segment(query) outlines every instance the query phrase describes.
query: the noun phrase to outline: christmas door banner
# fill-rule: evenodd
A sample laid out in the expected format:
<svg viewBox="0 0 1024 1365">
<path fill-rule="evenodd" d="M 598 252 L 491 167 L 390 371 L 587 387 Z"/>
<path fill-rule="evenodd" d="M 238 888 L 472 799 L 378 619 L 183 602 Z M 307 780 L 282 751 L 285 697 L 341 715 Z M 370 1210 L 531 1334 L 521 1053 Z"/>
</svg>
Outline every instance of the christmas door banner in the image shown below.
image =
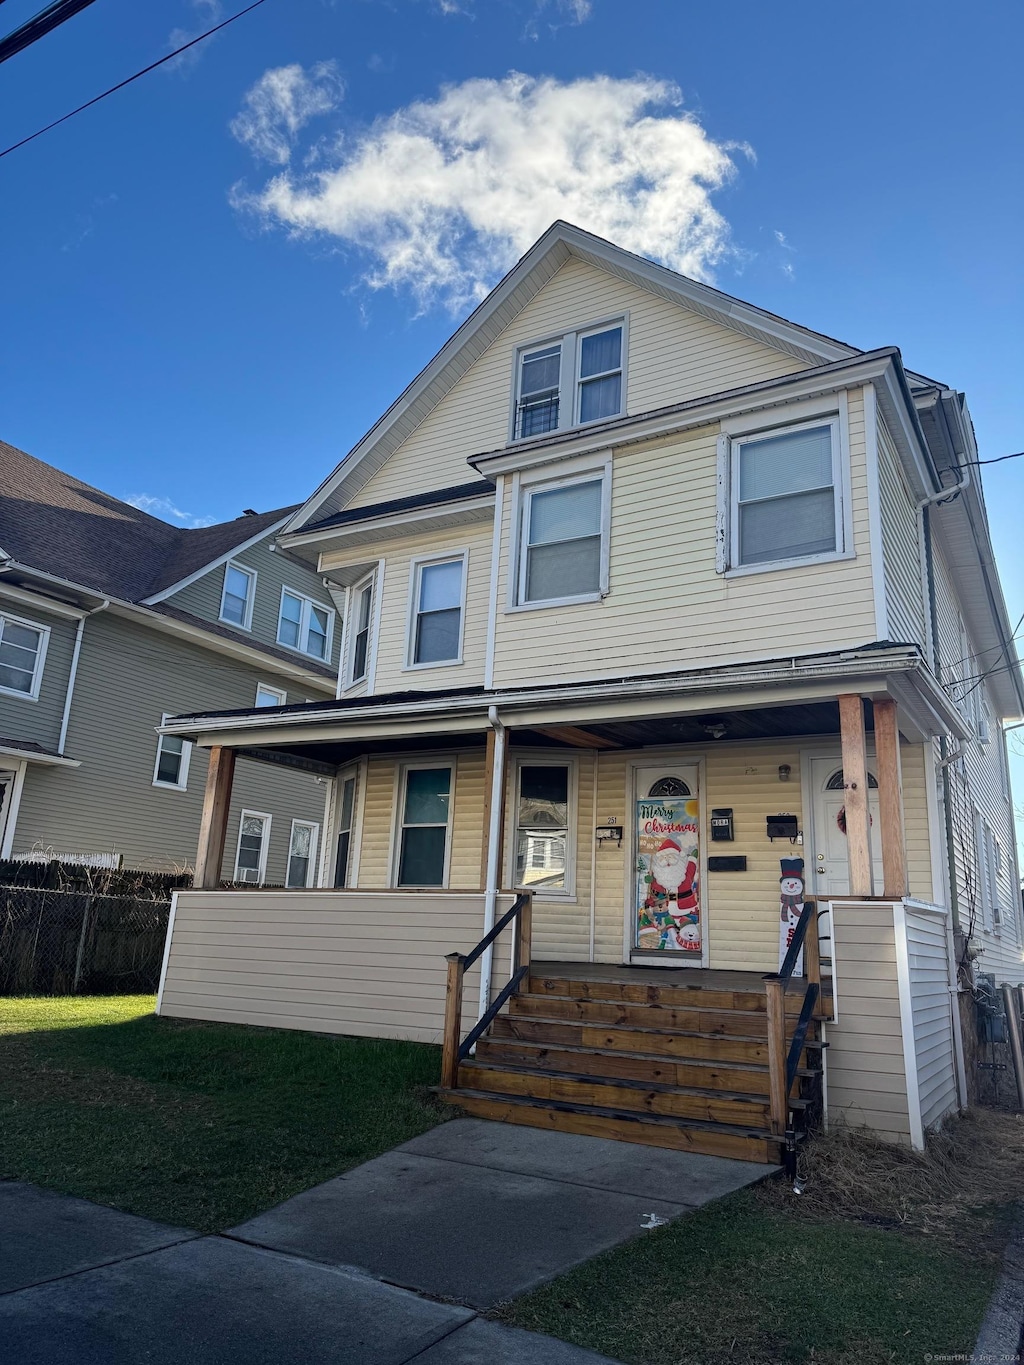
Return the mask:
<svg viewBox="0 0 1024 1365">
<path fill-rule="evenodd" d="M 635 943 L 637 949 L 684 953 L 699 958 L 702 952 L 702 919 L 700 907 L 699 865 L 699 805 L 697 799 L 678 797 L 641 799 L 636 802 L 637 835 L 636 896 L 637 913 Z"/>
<path fill-rule="evenodd" d="M 780 921 L 779 966 L 783 964 L 804 908 L 804 860 L 799 858 L 785 858 L 780 860 L 781 873 L 780 884 Z M 794 967 L 794 975 L 803 975 L 803 949 L 801 949 Z"/>
</svg>

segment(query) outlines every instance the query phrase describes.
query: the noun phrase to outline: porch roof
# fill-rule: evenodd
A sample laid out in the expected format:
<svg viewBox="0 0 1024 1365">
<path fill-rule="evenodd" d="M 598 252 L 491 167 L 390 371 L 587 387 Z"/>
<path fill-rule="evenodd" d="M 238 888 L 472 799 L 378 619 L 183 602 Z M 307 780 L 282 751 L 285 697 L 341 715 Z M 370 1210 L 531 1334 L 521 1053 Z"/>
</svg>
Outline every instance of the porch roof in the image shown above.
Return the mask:
<svg viewBox="0 0 1024 1365">
<path fill-rule="evenodd" d="M 730 739 L 836 732 L 836 695 L 850 691 L 866 697 L 894 696 L 901 706 L 901 728 L 914 741 L 938 734 L 970 737 L 961 715 L 930 673 L 916 647 L 882 642 L 847 651 L 742 665 L 508 689 L 461 688 L 404 692 L 279 707 L 187 714 L 171 718 L 160 730 L 208 746 L 221 745 L 250 751 L 254 757 L 270 757 L 269 749 L 315 761 L 344 761 L 350 753 L 414 743 L 425 748 L 485 734 L 495 713 L 508 727 L 538 733 L 543 741 L 598 748 L 706 741 L 716 725 L 714 712 L 746 717 L 739 726 L 731 719 L 727 728 Z M 773 712 L 774 720 L 755 719 L 756 712 Z M 646 732 L 657 721 L 658 735 Z"/>
</svg>

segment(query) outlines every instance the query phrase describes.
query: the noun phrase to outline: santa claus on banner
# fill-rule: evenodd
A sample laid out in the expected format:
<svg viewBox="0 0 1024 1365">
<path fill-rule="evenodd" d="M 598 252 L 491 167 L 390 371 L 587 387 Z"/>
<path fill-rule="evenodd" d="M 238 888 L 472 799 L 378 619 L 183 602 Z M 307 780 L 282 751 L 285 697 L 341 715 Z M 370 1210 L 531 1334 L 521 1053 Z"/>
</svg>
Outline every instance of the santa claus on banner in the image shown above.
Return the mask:
<svg viewBox="0 0 1024 1365">
<path fill-rule="evenodd" d="M 643 907 L 653 925 L 660 933 L 659 948 L 700 952 L 698 877 L 698 865 L 694 855 L 684 852 L 679 842 L 667 837 L 651 856 L 647 893 Z"/>
</svg>

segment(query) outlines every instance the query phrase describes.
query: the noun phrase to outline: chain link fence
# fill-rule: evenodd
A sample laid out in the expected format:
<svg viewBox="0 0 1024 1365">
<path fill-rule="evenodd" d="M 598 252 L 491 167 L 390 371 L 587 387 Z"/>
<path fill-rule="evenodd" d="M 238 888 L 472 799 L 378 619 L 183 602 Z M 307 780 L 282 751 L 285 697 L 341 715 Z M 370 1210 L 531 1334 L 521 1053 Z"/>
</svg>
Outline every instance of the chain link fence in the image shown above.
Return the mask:
<svg viewBox="0 0 1024 1365">
<path fill-rule="evenodd" d="M 53 890 L 35 886 L 0 886 L 0 995 L 40 994 L 45 995 L 154 993 L 158 986 L 170 907 L 170 900 L 101 894 L 86 890 Z"/>
</svg>

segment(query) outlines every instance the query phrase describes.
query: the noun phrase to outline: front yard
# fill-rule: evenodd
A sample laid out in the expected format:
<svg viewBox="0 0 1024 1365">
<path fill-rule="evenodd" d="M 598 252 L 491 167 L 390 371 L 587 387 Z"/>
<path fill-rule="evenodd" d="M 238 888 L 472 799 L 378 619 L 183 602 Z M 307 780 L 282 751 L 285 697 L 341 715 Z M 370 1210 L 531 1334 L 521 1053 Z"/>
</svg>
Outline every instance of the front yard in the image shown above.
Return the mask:
<svg viewBox="0 0 1024 1365">
<path fill-rule="evenodd" d="M 439 1049 L 412 1043 L 327 1037 L 304 1033 L 155 1018 L 153 996 L 8 999 L 0 1000 L 0 1177 L 23 1179 L 158 1220 L 202 1230 L 223 1229 L 424 1132 L 450 1114 L 437 1107 L 427 1089 L 439 1079 Z"/>
</svg>

